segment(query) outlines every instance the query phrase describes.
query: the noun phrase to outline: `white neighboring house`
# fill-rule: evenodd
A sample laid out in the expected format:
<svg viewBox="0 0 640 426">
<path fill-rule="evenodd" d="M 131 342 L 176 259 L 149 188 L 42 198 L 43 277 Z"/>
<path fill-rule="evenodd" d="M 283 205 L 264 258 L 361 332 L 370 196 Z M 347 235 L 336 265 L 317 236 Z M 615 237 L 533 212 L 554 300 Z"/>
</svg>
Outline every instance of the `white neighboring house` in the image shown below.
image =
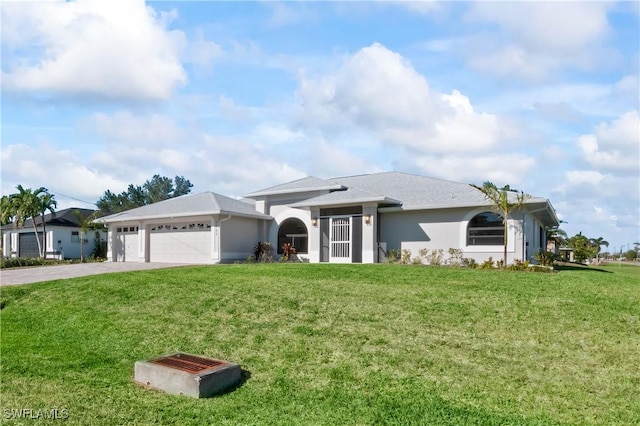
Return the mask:
<svg viewBox="0 0 640 426">
<path fill-rule="evenodd" d="M 84 235 L 79 226 L 78 219 L 73 212 L 78 211 L 85 219 L 94 214 L 94 210 L 78 208 L 70 208 L 58 211 L 54 214 L 48 213 L 44 218 L 47 235 L 46 240 L 46 258 L 65 259 L 80 259 L 82 249 L 83 257 L 90 256 L 94 250 L 96 242 L 95 231 L 89 231 Z M 34 258 L 39 257 L 38 245 L 31 217 L 21 227 L 17 228 L 12 224 L 2 226 L 3 248 L 3 257 L 15 257 Z M 35 219 L 38 237 L 42 243 L 43 229 L 41 216 Z M 106 238 L 106 232 L 100 230 L 100 237 L 103 242 Z"/>
<path fill-rule="evenodd" d="M 247 200 L 237 200 L 209 192 L 179 197 L 98 219 L 108 225 L 109 258 L 113 261 L 220 263 L 243 259 L 251 255 L 257 242 L 266 240 L 281 254 L 284 242 L 296 247 L 298 259 L 312 262 L 355 263 L 375 263 L 383 260 L 389 249 L 410 250 L 414 258 L 421 249 L 461 249 L 465 257 L 481 262 L 492 256 L 494 260 L 502 259 L 504 230 L 501 218 L 495 214 L 483 193 L 471 185 L 398 172 L 386 172 L 373 174 L 326 179 L 308 177 L 250 193 Z M 518 260 L 533 260 L 533 255 L 546 247 L 546 227 L 559 225 L 559 221 L 549 199 L 529 196 L 523 207 L 508 219 L 508 264 Z"/>
</svg>

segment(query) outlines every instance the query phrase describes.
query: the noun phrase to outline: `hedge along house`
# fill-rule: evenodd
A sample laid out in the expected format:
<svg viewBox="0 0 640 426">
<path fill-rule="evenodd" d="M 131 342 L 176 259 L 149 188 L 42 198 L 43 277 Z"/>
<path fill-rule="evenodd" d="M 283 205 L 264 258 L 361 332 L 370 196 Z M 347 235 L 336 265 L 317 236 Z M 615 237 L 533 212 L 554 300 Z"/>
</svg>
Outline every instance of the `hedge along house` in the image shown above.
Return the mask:
<svg viewBox="0 0 640 426">
<path fill-rule="evenodd" d="M 45 227 L 42 226 L 42 217 L 36 217 L 35 221 L 38 238 L 42 242 L 44 228 L 46 228 L 46 258 L 65 259 L 77 259 L 91 255 L 96 245 L 105 240 L 107 235 L 105 231 L 99 231 L 99 238 L 96 238 L 96 231 L 82 232 L 79 221 L 74 212 L 78 212 L 82 218 L 86 220 L 96 213 L 93 209 L 69 208 L 58 211 L 53 214 L 49 213 L 44 216 Z M 36 258 L 40 256 L 38 244 L 33 226 L 33 220 L 29 217 L 20 228 L 11 223 L 2 227 L 3 247 L 3 256 L 11 257 Z"/>
<path fill-rule="evenodd" d="M 299 259 L 312 262 L 355 263 L 375 263 L 383 260 L 390 249 L 410 251 L 415 258 L 421 249 L 461 249 L 465 256 L 480 262 L 488 258 L 501 259 L 503 254 L 504 229 L 501 217 L 495 214 L 483 193 L 471 185 L 397 172 L 372 174 L 328 179 L 308 177 L 257 191 L 246 196 L 251 202 L 237 200 L 211 193 L 183 196 L 100 219 L 109 225 L 110 259 L 116 261 L 157 261 L 203 263 L 216 263 L 243 259 L 253 253 L 253 248 L 258 241 L 268 241 L 281 255 L 283 244 L 288 243 L 295 247 Z M 543 198 L 529 197 L 522 208 L 508 219 L 508 263 L 517 260 L 532 260 L 533 255 L 546 247 L 546 227 L 558 225 L 559 221 L 549 201 Z"/>
<path fill-rule="evenodd" d="M 257 211 L 253 202 L 238 200 L 210 192 L 177 197 L 104 217 L 97 220 L 108 225 L 108 239 L 107 258 L 112 261 L 199 263 L 223 263 L 245 258 L 250 254 L 271 220 L 270 216 Z"/>
</svg>

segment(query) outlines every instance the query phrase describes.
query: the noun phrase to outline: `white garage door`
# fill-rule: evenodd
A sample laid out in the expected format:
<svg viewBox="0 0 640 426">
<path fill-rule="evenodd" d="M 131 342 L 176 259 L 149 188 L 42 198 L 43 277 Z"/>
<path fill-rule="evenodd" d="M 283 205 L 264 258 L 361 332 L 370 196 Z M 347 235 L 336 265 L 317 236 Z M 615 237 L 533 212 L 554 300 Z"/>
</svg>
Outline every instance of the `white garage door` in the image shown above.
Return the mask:
<svg viewBox="0 0 640 426">
<path fill-rule="evenodd" d="M 202 223 L 185 223 L 181 224 L 157 225 L 150 228 L 150 254 L 149 258 L 151 262 L 205 263 L 211 261 L 211 225 Z"/>
<path fill-rule="evenodd" d="M 117 231 L 116 246 L 116 261 L 138 261 L 139 244 L 138 227 L 119 227 L 115 230 Z"/>
</svg>

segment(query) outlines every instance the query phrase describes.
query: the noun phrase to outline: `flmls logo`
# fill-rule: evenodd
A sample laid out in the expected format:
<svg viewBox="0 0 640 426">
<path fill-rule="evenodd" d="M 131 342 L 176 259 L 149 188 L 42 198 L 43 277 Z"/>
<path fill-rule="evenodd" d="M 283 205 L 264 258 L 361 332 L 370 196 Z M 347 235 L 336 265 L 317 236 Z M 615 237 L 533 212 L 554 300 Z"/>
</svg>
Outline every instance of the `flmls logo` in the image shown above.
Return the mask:
<svg viewBox="0 0 640 426">
<path fill-rule="evenodd" d="M 69 416 L 69 409 L 64 408 L 40 409 L 24 408 L 18 409 L 3 409 L 3 415 L 5 419 L 33 419 L 31 420 L 44 419 L 52 420 L 59 419 L 67 419 Z"/>
</svg>

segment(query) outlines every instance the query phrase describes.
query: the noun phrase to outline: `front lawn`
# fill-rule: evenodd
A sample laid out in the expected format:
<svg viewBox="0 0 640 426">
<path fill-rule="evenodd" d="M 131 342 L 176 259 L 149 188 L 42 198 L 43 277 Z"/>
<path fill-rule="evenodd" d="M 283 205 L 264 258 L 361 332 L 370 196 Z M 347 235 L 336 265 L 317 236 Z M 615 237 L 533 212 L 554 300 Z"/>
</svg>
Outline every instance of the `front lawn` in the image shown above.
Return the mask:
<svg viewBox="0 0 640 426">
<path fill-rule="evenodd" d="M 394 265 L 259 264 L 177 268 L 93 276 L 2 289 L 1 332 L 1 423 L 10 423 L 20 410 L 62 410 L 68 424 L 399 424 L 520 424 L 640 424 L 640 267 L 620 266 L 567 270 L 554 274 L 456 269 Z M 216 397 L 198 400 L 145 389 L 133 382 L 134 361 L 180 350 L 237 362 L 244 370 L 245 382 L 233 391 Z M 37 424 L 59 424 L 59 420 L 43 420 Z"/>
</svg>

